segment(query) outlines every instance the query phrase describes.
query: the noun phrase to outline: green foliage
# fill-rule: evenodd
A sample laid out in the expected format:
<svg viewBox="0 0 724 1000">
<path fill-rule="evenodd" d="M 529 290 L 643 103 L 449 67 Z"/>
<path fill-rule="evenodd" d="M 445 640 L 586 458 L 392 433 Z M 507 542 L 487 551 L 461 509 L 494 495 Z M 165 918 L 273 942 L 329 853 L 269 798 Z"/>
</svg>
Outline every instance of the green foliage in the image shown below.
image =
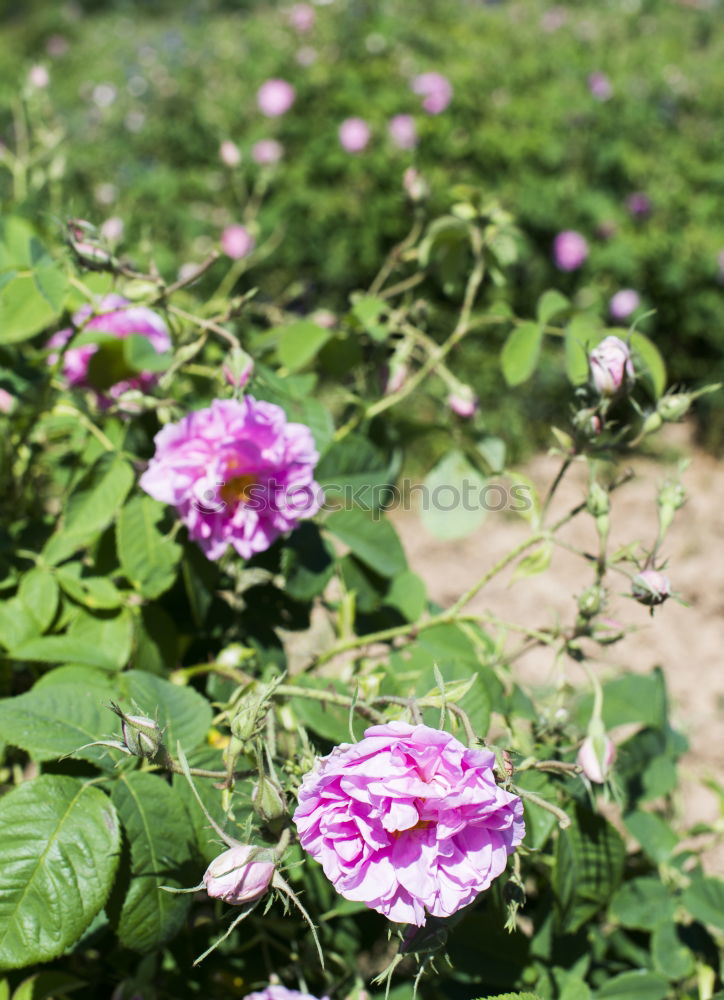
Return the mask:
<svg viewBox="0 0 724 1000">
<path fill-rule="evenodd" d="M 2 926 L 0 933 L 0 968 L 16 968 L 57 957 L 78 939 L 104 904 L 109 894 L 120 851 L 120 830 L 116 813 L 107 796 L 97 787 L 66 776 L 44 775 L 17 788 L 0 800 L 0 874 Z"/>
</svg>

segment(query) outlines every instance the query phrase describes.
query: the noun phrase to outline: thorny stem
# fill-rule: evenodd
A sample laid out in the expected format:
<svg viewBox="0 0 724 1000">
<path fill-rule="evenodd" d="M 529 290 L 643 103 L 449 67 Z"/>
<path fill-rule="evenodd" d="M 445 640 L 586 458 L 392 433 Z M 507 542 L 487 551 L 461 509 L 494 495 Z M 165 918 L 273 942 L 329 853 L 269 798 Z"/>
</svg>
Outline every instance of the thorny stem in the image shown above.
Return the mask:
<svg viewBox="0 0 724 1000">
<path fill-rule="evenodd" d="M 379 293 L 390 275 L 398 265 L 405 250 L 414 245 L 422 231 L 423 221 L 422 213 L 418 211 L 415 215 L 415 219 L 412 227 L 407 236 L 391 250 L 377 275 L 369 287 L 368 294 L 373 296 Z"/>
<path fill-rule="evenodd" d="M 352 697 L 336 692 L 312 689 L 294 685 L 280 685 L 275 688 L 274 694 L 286 695 L 288 697 L 298 697 L 325 702 L 348 708 L 352 706 L 357 713 L 375 723 L 385 722 L 384 716 L 369 705 L 359 700 L 355 701 Z"/>
<path fill-rule="evenodd" d="M 575 457 L 575 454 L 569 454 L 564 460 L 559 469 L 549 489 L 543 504 L 541 514 L 541 523 L 543 523 L 552 501 L 556 492 Z"/>
<path fill-rule="evenodd" d="M 563 810 L 534 793 L 516 785 L 514 790 L 521 798 L 526 799 L 546 810 L 552 813 L 557 819 L 561 829 L 565 829 L 569 827 L 571 823 L 571 819 Z"/>
</svg>

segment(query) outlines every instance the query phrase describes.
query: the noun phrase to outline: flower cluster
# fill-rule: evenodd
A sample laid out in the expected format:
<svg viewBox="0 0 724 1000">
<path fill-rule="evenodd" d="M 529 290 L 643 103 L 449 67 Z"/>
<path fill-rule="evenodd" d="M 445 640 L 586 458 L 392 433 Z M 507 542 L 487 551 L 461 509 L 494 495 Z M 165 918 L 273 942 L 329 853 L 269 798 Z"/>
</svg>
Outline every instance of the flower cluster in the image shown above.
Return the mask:
<svg viewBox="0 0 724 1000">
<path fill-rule="evenodd" d="M 343 744 L 319 761 L 303 780 L 294 819 L 302 846 L 319 862 L 339 893 L 347 899 L 361 901 L 394 921 L 424 926 L 427 913 L 440 917 L 449 916 L 471 902 L 505 870 L 507 858 L 524 836 L 523 809 L 520 798 L 498 786 L 494 774 L 495 754 L 484 749 L 469 749 L 445 731 L 398 721 L 368 728 L 362 741 L 353 745 Z"/>
<path fill-rule="evenodd" d="M 321 490 L 312 477 L 318 457 L 310 429 L 304 425 L 288 422 L 284 411 L 277 405 L 246 396 L 241 400 L 215 400 L 210 407 L 193 412 L 176 423 L 167 424 L 155 437 L 156 451 L 140 481 L 141 487 L 155 499 L 174 506 L 189 531 L 190 538 L 198 543 L 210 560 L 220 559 L 230 546 L 245 559 L 268 548 L 280 534 L 292 530 L 300 519 L 314 516 L 321 504 Z"/>
</svg>

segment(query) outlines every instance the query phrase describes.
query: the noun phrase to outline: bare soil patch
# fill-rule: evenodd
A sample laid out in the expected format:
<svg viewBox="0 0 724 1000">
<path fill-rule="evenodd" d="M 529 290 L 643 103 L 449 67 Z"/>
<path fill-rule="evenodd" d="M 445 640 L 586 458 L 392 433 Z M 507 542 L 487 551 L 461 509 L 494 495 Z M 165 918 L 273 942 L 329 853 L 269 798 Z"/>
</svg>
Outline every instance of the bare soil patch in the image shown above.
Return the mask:
<svg viewBox="0 0 724 1000">
<path fill-rule="evenodd" d="M 597 667 L 605 678 L 624 668 L 647 673 L 658 664 L 664 670 L 672 700 L 673 723 L 689 737 L 690 749 L 682 761 L 683 791 L 678 805 L 682 828 L 701 822 L 724 824 L 717 795 L 702 783 L 707 777 L 721 781 L 724 774 L 724 667 L 724 464 L 697 449 L 683 479 L 689 499 L 677 515 L 663 548 L 673 589 L 690 606 L 684 607 L 670 600 L 651 618 L 646 609 L 625 596 L 629 583 L 623 575 L 613 574 L 608 609 L 609 616 L 638 630 L 602 652 Z M 426 581 L 430 598 L 448 607 L 492 565 L 530 532 L 523 518 L 492 512 L 475 535 L 453 542 L 441 542 L 428 535 L 415 512 L 399 512 L 393 516 L 413 569 Z M 511 583 L 509 570 L 493 580 L 471 603 L 470 610 L 490 613 L 510 621 L 543 628 L 558 620 L 571 622 L 575 613 L 575 596 L 592 581 L 592 571 L 579 556 L 556 546 L 551 567 L 544 575 Z M 666 438 L 669 465 L 638 457 L 630 463 L 636 476 L 612 495 L 612 546 L 637 540 L 650 545 L 656 531 L 656 490 L 668 474 L 676 472 L 676 450 L 692 454 L 685 428 L 677 427 Z M 552 653 L 539 647 L 516 661 L 518 677 L 534 685 L 550 684 L 556 679 Z M 563 514 L 586 496 L 586 467 L 575 463 L 556 495 L 554 510 Z M 597 550 L 594 520 L 584 512 L 562 531 L 562 539 L 591 553 Z M 522 470 L 543 491 L 555 476 L 560 459 L 539 455 Z M 705 868 L 712 874 L 724 874 L 724 844 L 706 836 Z M 571 661 L 562 664 L 571 683 L 585 683 L 579 667 Z"/>
</svg>

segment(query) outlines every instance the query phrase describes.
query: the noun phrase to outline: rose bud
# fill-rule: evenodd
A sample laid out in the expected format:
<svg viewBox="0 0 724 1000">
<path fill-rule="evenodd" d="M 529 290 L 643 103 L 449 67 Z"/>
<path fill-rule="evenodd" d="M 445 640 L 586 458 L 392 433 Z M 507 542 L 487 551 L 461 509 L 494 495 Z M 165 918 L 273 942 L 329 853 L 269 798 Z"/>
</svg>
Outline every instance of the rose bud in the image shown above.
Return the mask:
<svg viewBox="0 0 724 1000">
<path fill-rule="evenodd" d="M 230 352 L 222 367 L 223 374 L 228 384 L 237 389 L 243 389 L 248 382 L 253 372 L 254 366 L 253 360 L 244 350 L 237 348 L 233 348 Z"/>
<path fill-rule="evenodd" d="M 131 754 L 145 759 L 154 759 L 162 748 L 162 734 L 157 722 L 151 717 L 126 715 L 117 705 L 111 703 L 110 707 L 121 720 L 122 735 L 124 744 Z"/>
<path fill-rule="evenodd" d="M 252 806 L 259 817 L 266 823 L 270 823 L 286 815 L 287 809 L 284 794 L 278 783 L 266 775 L 260 775 L 260 779 L 253 789 L 251 797 Z"/>
<path fill-rule="evenodd" d="M 66 228 L 66 236 L 67 242 L 75 257 L 78 264 L 90 270 L 110 270 L 116 265 L 111 253 L 98 242 L 99 236 L 95 226 L 84 220 L 68 220 Z"/>
<path fill-rule="evenodd" d="M 469 386 L 461 385 L 448 396 L 447 403 L 451 411 L 463 419 L 469 419 L 473 417 L 478 408 L 478 398 Z"/>
<path fill-rule="evenodd" d="M 661 572 L 653 569 L 647 569 L 635 576 L 632 582 L 632 596 L 640 603 L 648 607 L 653 607 L 663 603 L 671 594 L 671 585 L 668 577 Z"/>
<path fill-rule="evenodd" d="M 616 336 L 609 336 L 596 346 L 589 355 L 592 382 L 596 390 L 603 396 L 614 396 L 620 391 L 626 389 L 629 382 L 634 380 L 634 371 L 630 350 L 627 344 Z"/>
<path fill-rule="evenodd" d="M 589 781 L 599 784 L 604 784 L 608 772 L 615 758 L 616 750 L 614 743 L 608 737 L 604 736 L 597 739 L 587 736 L 580 747 L 577 757 L 577 762 L 582 769 L 584 775 Z M 596 743 L 600 744 L 597 749 Z"/>
<path fill-rule="evenodd" d="M 581 593 L 578 599 L 578 609 L 583 618 L 590 619 L 599 613 L 605 605 L 606 598 L 605 591 L 599 584 L 593 584 Z"/>
<path fill-rule="evenodd" d="M 405 191 L 410 200 L 415 203 L 423 201 L 429 196 L 429 188 L 427 183 L 424 178 L 416 168 L 409 167 L 404 171 L 402 184 Z"/>
<path fill-rule="evenodd" d="M 237 905 L 253 901 L 261 896 L 267 891 L 274 875 L 275 867 L 272 862 L 264 860 L 249 860 L 250 856 L 268 857 L 269 851 L 248 845 L 241 845 L 229 849 L 214 859 L 208 867 L 203 877 L 203 883 L 209 896 L 220 899 L 232 905 Z"/>
</svg>

